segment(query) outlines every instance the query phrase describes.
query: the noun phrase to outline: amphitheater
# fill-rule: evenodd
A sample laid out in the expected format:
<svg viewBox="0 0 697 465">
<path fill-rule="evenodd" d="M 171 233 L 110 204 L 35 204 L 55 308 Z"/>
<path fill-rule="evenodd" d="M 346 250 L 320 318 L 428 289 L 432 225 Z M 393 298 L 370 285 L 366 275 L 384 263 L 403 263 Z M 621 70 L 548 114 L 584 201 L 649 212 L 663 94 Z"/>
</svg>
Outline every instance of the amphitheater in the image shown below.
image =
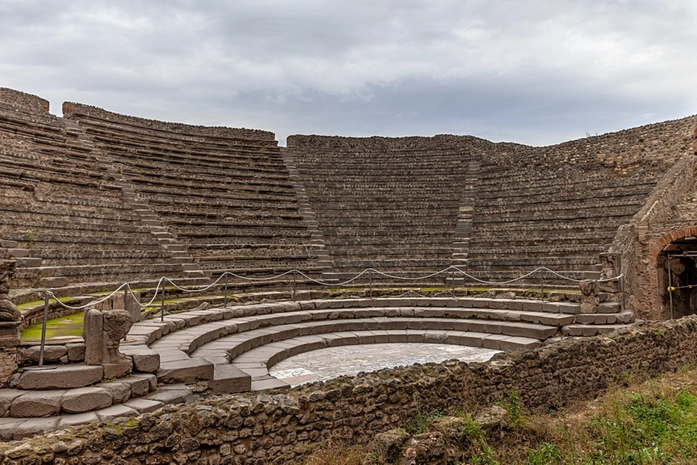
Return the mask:
<svg viewBox="0 0 697 465">
<path fill-rule="evenodd" d="M 60 118 L 49 113 L 49 101 L 18 91 L 0 87 L 0 255 L 0 453 L 4 463 L 269 463 L 301 456 L 308 447 L 330 437 L 366 442 L 376 433 L 400 424 L 420 409 L 477 408 L 518 390 L 530 408 L 552 408 L 602 392 L 611 378 L 635 370 L 658 374 L 694 360 L 697 350 L 697 269 L 696 116 L 543 147 L 491 142 L 471 136 L 364 138 L 294 135 L 280 148 L 273 133 L 259 130 L 195 126 L 130 117 L 80 103 L 64 102 Z M 272 368 L 285 359 L 325 349 L 390 343 L 470 347 L 501 352 L 486 363 L 454 360 L 388 369 L 304 385 L 274 375 Z M 33 328 L 68 321 L 78 325 L 74 334 L 30 336 Z M 341 357 L 325 360 L 325 365 L 342 365 Z"/>
</svg>

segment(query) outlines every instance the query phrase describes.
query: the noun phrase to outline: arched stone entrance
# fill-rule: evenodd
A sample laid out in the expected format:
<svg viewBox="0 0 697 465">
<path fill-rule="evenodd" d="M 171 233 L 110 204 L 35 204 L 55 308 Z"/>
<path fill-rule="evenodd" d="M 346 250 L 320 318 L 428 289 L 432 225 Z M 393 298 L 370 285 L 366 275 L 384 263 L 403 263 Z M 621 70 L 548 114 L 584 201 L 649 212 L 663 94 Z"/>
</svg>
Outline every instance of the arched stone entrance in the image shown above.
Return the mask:
<svg viewBox="0 0 697 465">
<path fill-rule="evenodd" d="M 656 257 L 658 291 L 662 310 L 660 317 L 664 319 L 677 318 L 697 313 L 697 228 L 687 228 L 683 230 L 671 233 L 661 238 L 662 246 L 660 253 Z"/>
</svg>

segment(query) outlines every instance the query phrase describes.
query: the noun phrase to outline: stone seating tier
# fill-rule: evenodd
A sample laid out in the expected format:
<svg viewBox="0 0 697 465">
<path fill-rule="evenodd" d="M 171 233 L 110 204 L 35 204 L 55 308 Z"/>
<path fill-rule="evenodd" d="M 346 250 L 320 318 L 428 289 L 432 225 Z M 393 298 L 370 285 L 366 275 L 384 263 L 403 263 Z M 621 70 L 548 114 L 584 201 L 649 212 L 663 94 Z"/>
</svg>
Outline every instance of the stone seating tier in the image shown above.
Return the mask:
<svg viewBox="0 0 697 465">
<path fill-rule="evenodd" d="M 190 196 L 195 196 L 197 192 L 204 190 L 208 196 L 214 196 L 217 192 L 234 198 L 237 193 L 243 194 L 247 193 L 286 197 L 286 201 L 292 197 L 292 188 L 289 184 L 283 185 L 276 185 L 262 181 L 247 182 L 239 183 L 225 182 L 225 178 L 221 178 L 219 183 L 206 186 L 206 180 L 195 176 L 188 181 L 184 180 L 176 174 L 163 174 L 161 172 L 149 177 L 132 177 L 130 180 L 137 192 L 170 193 L 182 192 Z"/>
<path fill-rule="evenodd" d="M 254 153 L 265 152 L 272 154 L 280 151 L 275 142 L 239 139 L 212 139 L 205 137 L 196 137 L 192 138 L 182 137 L 176 134 L 170 134 L 164 137 L 151 134 L 132 132 L 127 128 L 122 126 L 117 126 L 106 128 L 95 125 L 93 121 L 87 121 L 79 118 L 79 123 L 90 137 L 97 141 L 102 141 L 113 146 L 120 146 L 128 150 L 134 149 L 155 152 L 161 151 L 175 155 L 194 152 L 203 154 L 212 153 L 211 158 L 215 158 L 215 153 L 228 153 L 228 158 L 235 157 L 245 158 Z"/>
<path fill-rule="evenodd" d="M 153 138 L 160 138 L 166 140 L 179 139 L 184 142 L 209 141 L 224 145 L 246 144 L 251 141 L 262 146 L 277 146 L 277 142 L 272 132 L 251 129 L 222 127 L 199 126 L 177 123 L 171 123 L 135 117 L 114 113 L 88 106 L 67 101 L 63 106 L 64 117 L 79 121 L 84 125 L 105 130 L 114 130 L 120 134 L 130 134 L 134 136 Z"/>
<path fill-rule="evenodd" d="M 496 278 L 515 275 L 522 269 L 545 265 L 551 268 L 591 272 L 598 253 L 610 245 L 619 226 L 628 222 L 640 208 L 666 169 L 672 165 L 683 150 L 691 122 L 688 118 L 548 147 L 534 148 L 513 147 L 505 151 L 492 151 L 490 156 L 482 158 L 470 235 L 467 242 L 467 267 L 473 272 Z M 644 142 L 660 140 L 660 144 Z M 557 247 L 563 241 L 567 247 Z M 669 146 L 676 150 L 664 150 Z"/>
<path fill-rule="evenodd" d="M 165 321 L 145 320 L 133 325 L 121 349 L 133 357 L 134 364 L 150 372 L 156 370 L 158 379 L 146 372 L 102 383 L 62 374 L 73 369 L 70 365 L 47 371 L 37 376 L 28 370 L 16 379 L 14 389 L 0 390 L 0 438 L 15 439 L 67 426 L 108 421 L 117 416 L 130 416 L 160 408 L 166 403 L 176 403 L 191 400 L 193 396 L 182 384 L 162 387 L 162 383 L 198 382 L 214 393 L 238 392 L 286 387 L 286 383 L 269 376 L 268 369 L 282 359 L 310 350 L 350 344 L 409 342 L 468 345 L 501 350 L 537 347 L 560 332 L 594 334 L 623 328 L 634 319 L 631 312 L 619 312 L 615 306 L 605 314 L 581 314 L 579 304 L 502 299 L 460 298 L 380 298 L 376 299 L 341 299 L 242 305 L 226 308 L 215 308 L 165 316 Z M 145 362 L 159 360 L 158 366 Z M 88 370 L 101 367 L 82 366 Z"/>
</svg>

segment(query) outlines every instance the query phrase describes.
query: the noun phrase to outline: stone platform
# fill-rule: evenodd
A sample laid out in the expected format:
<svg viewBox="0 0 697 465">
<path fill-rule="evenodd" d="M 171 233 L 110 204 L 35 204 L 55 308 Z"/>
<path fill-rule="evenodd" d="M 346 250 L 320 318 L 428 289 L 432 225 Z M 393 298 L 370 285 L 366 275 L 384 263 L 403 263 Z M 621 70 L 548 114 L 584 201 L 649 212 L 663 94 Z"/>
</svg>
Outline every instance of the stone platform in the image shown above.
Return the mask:
<svg viewBox="0 0 697 465">
<path fill-rule="evenodd" d="M 15 439 L 66 426 L 113 421 L 144 413 L 171 403 L 181 403 L 201 396 L 227 394 L 290 387 L 289 383 L 272 375 L 274 365 L 290 357 L 317 350 L 371 344 L 429 344 L 464 346 L 498 351 L 533 349 L 567 334 L 584 333 L 592 335 L 625 327 L 615 324 L 620 313 L 616 308 L 615 318 L 592 318 L 580 313 L 580 304 L 516 299 L 411 297 L 407 298 L 373 298 L 312 300 L 296 302 L 256 303 L 184 312 L 165 316 L 162 320 L 146 320 L 134 323 L 119 350 L 132 358 L 135 375 L 104 382 L 96 373 L 101 367 L 81 365 L 58 365 L 45 371 L 28 368 L 13 380 L 13 389 L 0 390 L 0 439 Z"/>
</svg>

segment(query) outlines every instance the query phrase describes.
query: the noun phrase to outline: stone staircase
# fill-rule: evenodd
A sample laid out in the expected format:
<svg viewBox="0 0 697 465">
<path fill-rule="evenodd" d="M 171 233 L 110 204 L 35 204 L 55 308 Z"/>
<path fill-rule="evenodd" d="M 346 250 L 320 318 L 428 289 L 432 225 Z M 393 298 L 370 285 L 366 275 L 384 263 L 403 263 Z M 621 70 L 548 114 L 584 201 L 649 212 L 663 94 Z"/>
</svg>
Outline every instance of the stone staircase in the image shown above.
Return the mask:
<svg viewBox="0 0 697 465">
<path fill-rule="evenodd" d="M 317 266 L 322 269 L 322 280 L 325 282 L 331 282 L 333 278 L 332 271 L 334 265 L 325 247 L 324 239 L 315 215 L 311 208 L 306 191 L 294 160 L 287 150 L 282 150 L 281 153 L 286 167 L 294 187 L 299 209 L 304 221 L 311 233 L 311 241 L 310 245 L 313 255 L 317 260 Z"/>
<path fill-rule="evenodd" d="M 453 250 L 451 264 L 465 270 L 468 262 L 468 253 L 472 224 L 473 215 L 476 202 L 476 184 L 478 179 L 481 162 L 478 160 L 473 160 L 468 163 L 467 172 L 465 176 L 465 183 L 462 189 L 462 198 L 458 212 L 458 217 L 453 244 Z"/>
<path fill-rule="evenodd" d="M 187 251 L 187 246 L 176 240 L 170 233 L 160 218 L 149 206 L 147 200 L 138 197 L 130 182 L 123 177 L 116 168 L 114 161 L 103 151 L 96 148 L 92 140 L 80 126 L 78 122 L 67 119 L 61 120 L 67 131 L 74 133 L 84 146 L 90 149 L 97 160 L 107 167 L 107 172 L 116 179 L 115 184 L 121 188 L 123 192 L 122 199 L 141 219 L 161 246 L 170 254 L 173 262 L 180 264 L 183 277 L 188 278 L 201 278 L 205 276 L 193 258 Z"/>
</svg>

